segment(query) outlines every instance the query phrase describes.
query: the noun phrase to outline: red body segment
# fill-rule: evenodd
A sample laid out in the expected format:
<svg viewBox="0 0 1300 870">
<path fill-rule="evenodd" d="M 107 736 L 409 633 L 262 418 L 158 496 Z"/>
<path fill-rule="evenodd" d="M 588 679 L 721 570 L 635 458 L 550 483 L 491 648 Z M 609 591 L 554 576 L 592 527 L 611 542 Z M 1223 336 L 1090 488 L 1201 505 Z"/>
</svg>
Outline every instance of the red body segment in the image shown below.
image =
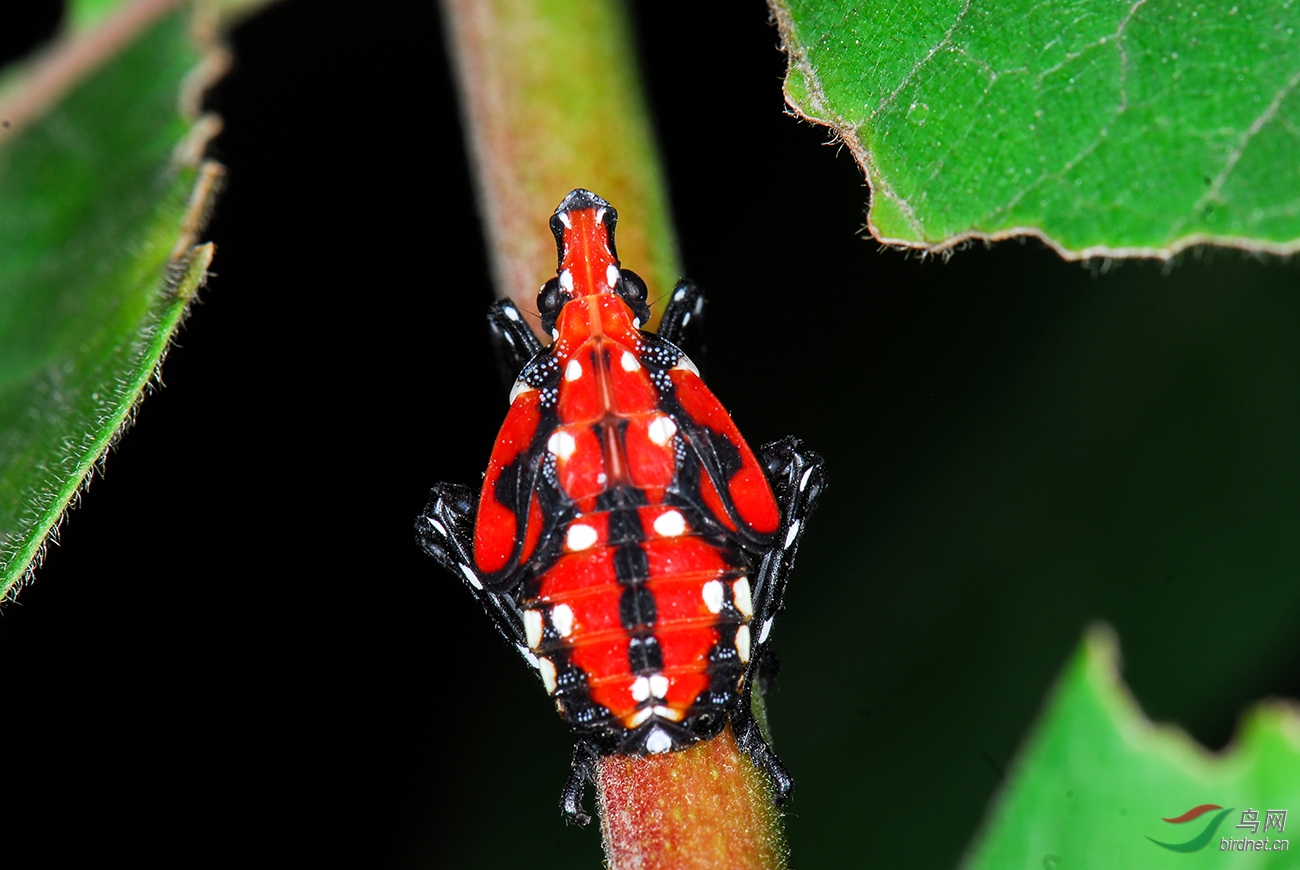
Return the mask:
<svg viewBox="0 0 1300 870">
<path fill-rule="evenodd" d="M 699 425 L 708 429 L 735 447 L 739 455 L 740 468 L 727 480 L 727 488 L 732 502 L 742 521 L 756 532 L 767 534 L 774 532 L 779 524 L 780 516 L 771 488 L 756 459 L 726 410 L 694 371 L 682 369 L 671 372 L 676 394 L 684 410 Z"/>
<path fill-rule="evenodd" d="M 512 405 L 496 441 L 485 478 L 475 529 L 475 560 L 480 572 L 491 573 L 506 567 L 515 551 L 520 522 L 513 510 L 502 504 L 492 495 L 503 468 L 510 465 L 528 446 L 537 429 L 540 418 L 538 397 L 535 392 L 518 396 Z"/>
</svg>

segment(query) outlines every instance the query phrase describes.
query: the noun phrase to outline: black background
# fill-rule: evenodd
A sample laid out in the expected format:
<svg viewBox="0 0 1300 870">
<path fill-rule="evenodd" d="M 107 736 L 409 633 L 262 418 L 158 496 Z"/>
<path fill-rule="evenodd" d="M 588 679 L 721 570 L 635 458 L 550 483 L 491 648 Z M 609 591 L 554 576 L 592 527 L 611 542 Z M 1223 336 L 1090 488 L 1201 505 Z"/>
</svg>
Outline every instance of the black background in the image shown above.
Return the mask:
<svg viewBox="0 0 1300 870">
<path fill-rule="evenodd" d="M 3 851 L 48 862 L 112 855 L 152 865 L 221 861 L 369 866 L 598 867 L 598 833 L 564 827 L 556 806 L 570 741 L 535 679 L 492 631 L 468 593 L 415 549 L 410 525 L 434 480 L 477 482 L 505 408 L 482 322 L 492 293 L 435 4 L 284 1 L 234 32 L 235 69 L 208 98 L 227 125 L 211 152 L 229 167 L 229 185 L 207 235 L 218 244 L 213 277 L 165 364 L 165 382 L 65 525 L 35 583 L 0 614 Z M 797 779 L 788 828 L 798 866 L 951 866 L 960 856 L 1059 669 L 1089 620 L 1104 618 L 1119 630 L 1134 691 L 1149 713 L 1222 747 L 1243 707 L 1265 694 L 1299 694 L 1300 349 L 1296 265 L 1221 251 L 1186 253 L 1173 264 L 1068 265 L 1036 242 L 969 247 L 945 262 L 886 250 L 860 236 L 867 193 L 853 160 L 821 131 L 782 114 L 782 59 L 762 2 L 662 2 L 634 7 L 639 53 L 663 150 L 686 268 L 710 294 L 709 380 L 754 445 L 793 432 L 827 455 L 833 484 L 810 528 L 775 639 L 785 669 L 769 704 L 778 748 Z M 13 56 L 43 32 L 35 23 L 2 47 Z"/>
</svg>

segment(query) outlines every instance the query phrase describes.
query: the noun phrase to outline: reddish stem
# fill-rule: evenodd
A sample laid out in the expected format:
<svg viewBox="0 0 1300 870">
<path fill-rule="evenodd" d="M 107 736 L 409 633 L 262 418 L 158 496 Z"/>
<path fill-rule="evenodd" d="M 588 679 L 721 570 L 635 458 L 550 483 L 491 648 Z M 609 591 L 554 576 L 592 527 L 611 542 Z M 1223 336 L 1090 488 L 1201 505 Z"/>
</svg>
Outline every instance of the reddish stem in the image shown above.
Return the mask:
<svg viewBox="0 0 1300 870">
<path fill-rule="evenodd" d="M 737 746 L 729 725 L 718 737 L 684 751 L 640 758 L 613 755 L 602 760 L 598 775 L 598 801 L 609 864 L 612 870 L 702 870 L 721 867 L 730 870 L 772 870 L 787 867 L 787 851 L 779 811 L 773 805 L 769 781 Z"/>
</svg>

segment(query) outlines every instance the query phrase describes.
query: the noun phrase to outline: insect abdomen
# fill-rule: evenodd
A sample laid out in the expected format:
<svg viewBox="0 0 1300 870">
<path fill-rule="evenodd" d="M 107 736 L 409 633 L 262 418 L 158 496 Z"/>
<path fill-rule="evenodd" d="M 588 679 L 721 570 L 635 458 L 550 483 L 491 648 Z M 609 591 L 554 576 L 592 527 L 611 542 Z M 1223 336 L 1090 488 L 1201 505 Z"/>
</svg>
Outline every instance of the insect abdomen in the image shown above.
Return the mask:
<svg viewBox="0 0 1300 870">
<path fill-rule="evenodd" d="M 521 602 L 530 644 L 538 656 L 543 677 L 567 721 L 574 726 L 645 732 L 660 723 L 682 724 L 701 714 L 720 714 L 739 687 L 749 649 L 750 594 L 747 563 L 736 547 L 693 530 L 690 509 L 652 505 L 581 514 L 567 525 L 564 554 L 542 574 L 535 593 Z M 673 745 L 694 739 L 673 729 Z"/>
</svg>

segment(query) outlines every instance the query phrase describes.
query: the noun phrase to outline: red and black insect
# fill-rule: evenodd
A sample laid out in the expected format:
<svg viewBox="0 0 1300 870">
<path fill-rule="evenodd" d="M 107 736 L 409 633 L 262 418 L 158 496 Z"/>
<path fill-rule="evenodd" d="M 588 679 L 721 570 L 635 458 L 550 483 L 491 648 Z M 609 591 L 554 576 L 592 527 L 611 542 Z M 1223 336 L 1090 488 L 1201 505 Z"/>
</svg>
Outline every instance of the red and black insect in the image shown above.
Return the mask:
<svg viewBox="0 0 1300 870">
<path fill-rule="evenodd" d="M 674 290 L 657 334 L 641 330 L 650 317 L 645 282 L 619 265 L 614 240 L 617 211 L 590 191 L 576 190 L 567 195 L 549 222 L 557 242 L 559 268 L 537 296 L 542 325 L 554 341 L 544 349 L 511 302 L 497 302 L 488 313 L 491 331 L 502 357 L 519 375 L 478 496 L 465 486 L 438 484 L 417 524 L 418 541 L 427 552 L 466 582 L 502 632 L 535 668 L 578 741 L 561 805 L 569 817 L 585 825 L 581 794 L 599 755 L 673 752 L 714 736 L 731 720 L 737 741 L 771 777 L 779 798 L 789 794 L 791 777 L 765 742 L 751 713 L 750 694 L 805 524 L 825 485 L 823 461 L 791 437 L 752 451 L 680 347 L 704 302 L 696 286 L 683 280 Z"/>
</svg>

